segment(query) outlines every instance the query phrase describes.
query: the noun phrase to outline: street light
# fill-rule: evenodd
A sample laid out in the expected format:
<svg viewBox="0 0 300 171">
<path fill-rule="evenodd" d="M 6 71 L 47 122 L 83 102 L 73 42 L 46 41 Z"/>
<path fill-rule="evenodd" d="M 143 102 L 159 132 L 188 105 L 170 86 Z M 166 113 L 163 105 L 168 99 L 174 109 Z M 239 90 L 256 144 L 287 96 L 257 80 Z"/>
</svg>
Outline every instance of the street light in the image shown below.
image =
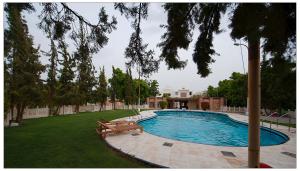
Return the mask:
<svg viewBox="0 0 300 171">
<path fill-rule="evenodd" d="M 244 60 L 242 50 L 242 48 L 240 48 L 242 59 L 242 61 L 244 73 L 245 74 Z M 235 46 L 241 46 L 239 47 L 244 46 L 247 48 L 248 51 L 248 46 L 244 44 L 240 43 L 234 43 Z"/>
<path fill-rule="evenodd" d="M 245 71 L 244 62 L 242 50 L 242 48 L 240 48 L 241 50 L 242 61 L 243 65 L 244 75 L 246 75 Z M 248 46 L 244 44 L 240 43 L 234 43 L 235 46 L 241 46 L 239 47 L 244 46 L 247 48 L 248 51 Z M 249 99 L 247 94 L 247 103 L 246 101 L 247 105 L 247 109 L 245 113 L 247 116 L 248 114 L 249 109 L 248 106 L 249 108 L 248 103 Z"/>
<path fill-rule="evenodd" d="M 235 46 L 241 46 L 239 45 L 245 46 L 248 50 L 248 46 L 244 44 L 240 43 L 234 43 Z"/>
</svg>

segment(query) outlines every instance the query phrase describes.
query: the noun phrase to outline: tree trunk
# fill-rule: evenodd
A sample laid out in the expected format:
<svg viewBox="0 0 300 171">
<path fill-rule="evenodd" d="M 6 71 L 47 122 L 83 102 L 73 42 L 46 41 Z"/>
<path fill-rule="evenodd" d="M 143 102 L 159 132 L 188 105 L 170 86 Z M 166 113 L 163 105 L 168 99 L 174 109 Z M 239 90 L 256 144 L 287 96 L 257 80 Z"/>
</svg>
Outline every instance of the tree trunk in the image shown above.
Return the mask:
<svg viewBox="0 0 300 171">
<path fill-rule="evenodd" d="M 17 104 L 16 107 L 17 111 L 16 122 L 20 123 L 21 119 L 20 112 L 21 114 L 21 108 L 20 104 Z"/>
<path fill-rule="evenodd" d="M 23 120 L 23 116 L 25 107 L 27 105 L 23 104 L 22 103 L 21 110 L 21 122 Z"/>
<path fill-rule="evenodd" d="M 23 119 L 23 115 L 25 107 L 25 104 L 17 104 L 16 109 L 17 107 L 17 116 L 16 121 L 17 123 L 21 123 L 22 119 Z"/>
<path fill-rule="evenodd" d="M 103 107 L 103 105 L 104 104 L 100 103 L 100 107 L 99 112 L 101 112 Z"/>
<path fill-rule="evenodd" d="M 11 120 L 8 122 L 11 123 L 14 119 L 14 105 L 11 104 L 10 106 L 11 116 Z"/>
<path fill-rule="evenodd" d="M 53 110 L 52 108 L 53 111 L 53 116 L 58 116 L 60 114 L 59 111 L 61 107 L 61 105 L 54 106 L 56 107 L 55 110 L 53 106 Z M 49 114 L 50 116 L 50 113 Z"/>
<path fill-rule="evenodd" d="M 48 108 L 49 116 L 53 115 L 52 114 L 52 109 L 51 105 L 48 105 Z"/>
<path fill-rule="evenodd" d="M 248 51 L 248 86 L 249 108 L 249 116 L 248 139 L 249 145 L 248 148 L 248 167 L 253 168 L 257 168 L 259 167 L 260 159 L 260 47 L 259 49 L 260 45 L 259 39 L 257 40 L 249 40 L 248 43 L 249 48 Z"/>
<path fill-rule="evenodd" d="M 79 113 L 79 104 L 76 104 L 75 111 L 77 113 Z"/>
</svg>

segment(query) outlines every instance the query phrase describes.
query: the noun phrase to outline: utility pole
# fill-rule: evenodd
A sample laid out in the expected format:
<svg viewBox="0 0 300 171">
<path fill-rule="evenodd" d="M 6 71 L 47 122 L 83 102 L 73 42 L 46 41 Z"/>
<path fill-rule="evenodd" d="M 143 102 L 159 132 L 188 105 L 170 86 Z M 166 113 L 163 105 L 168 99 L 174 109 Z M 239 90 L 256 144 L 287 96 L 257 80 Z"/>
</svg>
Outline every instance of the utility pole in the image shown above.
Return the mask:
<svg viewBox="0 0 300 171">
<path fill-rule="evenodd" d="M 260 43 L 259 39 L 255 39 L 257 40 L 249 40 L 248 43 L 249 48 L 248 51 L 248 86 L 249 108 L 249 116 L 248 137 L 248 167 L 253 168 L 259 168 L 260 164 Z"/>
<path fill-rule="evenodd" d="M 248 50 L 248 87 L 247 106 L 247 110 L 246 114 L 248 114 L 249 121 L 248 128 L 248 168 L 259 168 L 260 162 L 260 102 L 261 98 L 260 89 L 261 84 L 260 75 L 260 43 L 259 39 L 257 40 L 248 40 L 248 46 L 240 43 L 236 43 L 233 45 L 240 46 L 245 46 Z"/>
</svg>

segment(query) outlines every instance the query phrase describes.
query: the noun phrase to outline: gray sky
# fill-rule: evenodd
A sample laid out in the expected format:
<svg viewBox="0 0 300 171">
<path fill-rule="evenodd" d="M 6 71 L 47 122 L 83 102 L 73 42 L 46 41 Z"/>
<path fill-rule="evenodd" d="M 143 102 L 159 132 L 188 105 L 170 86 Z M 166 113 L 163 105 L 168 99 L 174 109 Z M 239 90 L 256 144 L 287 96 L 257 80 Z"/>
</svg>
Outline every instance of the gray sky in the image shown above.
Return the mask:
<svg viewBox="0 0 300 171">
<path fill-rule="evenodd" d="M 212 72 L 207 78 L 201 78 L 197 73 L 197 67 L 192 58 L 195 42 L 200 32 L 195 29 L 192 43 L 190 45 L 188 50 L 179 50 L 179 55 L 182 60 L 188 60 L 188 63 L 185 69 L 181 70 L 168 70 L 165 62 L 161 62 L 159 71 L 151 76 L 150 79 L 158 80 L 160 89 L 170 88 L 174 90 L 184 87 L 196 92 L 206 90 L 209 85 L 216 86 L 220 80 L 228 79 L 232 72 L 239 72 L 243 73 L 243 68 L 240 47 L 235 46 L 233 45 L 234 41 L 230 38 L 230 31 L 227 27 L 229 23 L 227 14 L 222 19 L 220 28 L 226 30 L 220 34 L 215 36 L 213 43 L 216 51 L 221 56 L 214 56 L 216 62 L 210 65 Z M 132 20 L 127 20 L 125 16 L 121 16 L 119 11 L 114 10 L 113 3 L 67 3 L 70 7 L 88 19 L 91 23 L 97 23 L 97 16 L 101 6 L 104 6 L 108 15 L 110 16 L 114 15 L 118 20 L 117 29 L 108 35 L 109 40 L 107 45 L 102 48 L 97 54 L 93 55 L 93 64 L 98 71 L 99 67 L 105 66 L 106 76 L 110 79 L 112 72 L 111 66 L 113 65 L 120 68 L 125 72 L 125 63 L 124 52 L 129 42 L 130 35 L 134 31 L 130 26 Z M 160 54 L 160 50 L 157 46 L 165 30 L 158 26 L 162 24 L 166 24 L 167 19 L 167 15 L 161 6 L 161 3 L 150 3 L 149 8 L 149 15 L 147 20 L 142 22 L 142 37 L 144 42 L 149 44 L 148 48 L 154 50 L 157 58 Z M 33 35 L 35 44 L 41 45 L 41 50 L 48 51 L 50 43 L 45 34 L 37 27 L 37 23 L 40 21 L 37 16 L 40 14 L 41 7 L 38 3 L 34 3 L 37 12 L 29 14 L 24 13 L 29 27 L 30 34 Z M 244 61 L 246 72 L 247 70 L 247 51 L 243 46 Z M 74 53 L 75 49 L 72 40 L 69 40 L 69 51 Z M 48 63 L 47 57 L 42 56 L 41 60 L 44 64 Z M 137 77 L 137 71 L 132 69 L 134 77 Z M 47 76 L 45 73 L 43 77 Z"/>
</svg>

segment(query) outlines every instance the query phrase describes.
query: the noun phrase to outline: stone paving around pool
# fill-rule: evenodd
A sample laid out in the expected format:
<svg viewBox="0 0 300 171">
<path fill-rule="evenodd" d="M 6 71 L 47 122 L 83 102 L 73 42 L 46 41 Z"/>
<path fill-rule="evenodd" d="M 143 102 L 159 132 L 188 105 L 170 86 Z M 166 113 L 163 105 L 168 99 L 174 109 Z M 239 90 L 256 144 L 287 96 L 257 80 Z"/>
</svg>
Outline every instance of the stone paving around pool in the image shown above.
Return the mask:
<svg viewBox="0 0 300 171">
<path fill-rule="evenodd" d="M 164 167 L 175 168 L 247 168 L 248 148 L 246 147 L 233 147 L 217 146 L 192 143 L 181 141 L 173 140 L 153 135 L 146 132 L 140 133 L 136 131 L 129 132 L 117 135 L 111 135 L 106 138 L 107 143 L 111 145 L 114 148 L 133 157 Z M 280 126 L 273 125 L 272 128 L 281 132 L 289 136 L 289 139 L 286 143 L 278 145 L 261 147 L 260 154 L 260 161 L 269 165 L 275 168 L 296 168 L 296 129 L 292 127 L 289 133 L 287 126 Z M 152 109 L 151 111 L 146 111 L 140 112 L 140 115 L 132 117 L 122 118 L 118 120 L 141 120 L 157 116 Z M 248 116 L 238 114 L 228 113 L 228 116 L 236 120 L 248 123 Z"/>
</svg>

